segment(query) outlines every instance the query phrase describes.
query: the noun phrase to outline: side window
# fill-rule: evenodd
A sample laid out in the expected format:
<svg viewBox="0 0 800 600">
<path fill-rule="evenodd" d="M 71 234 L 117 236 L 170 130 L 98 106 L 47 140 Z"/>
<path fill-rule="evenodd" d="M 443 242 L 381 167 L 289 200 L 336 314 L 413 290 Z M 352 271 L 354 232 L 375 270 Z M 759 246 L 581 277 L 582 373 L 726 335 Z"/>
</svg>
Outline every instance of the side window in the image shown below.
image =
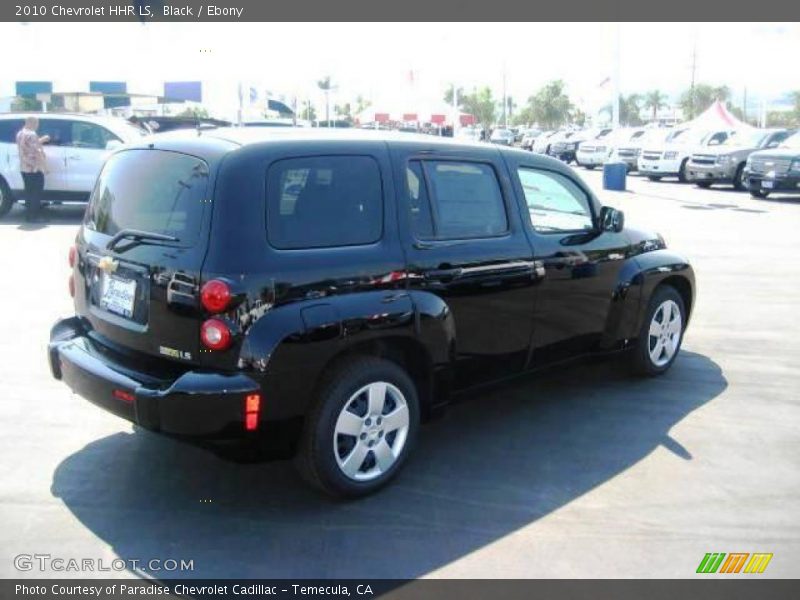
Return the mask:
<svg viewBox="0 0 800 600">
<path fill-rule="evenodd" d="M 728 133 L 724 132 L 718 132 L 713 135 L 709 140 L 708 145 L 715 145 L 722 144 L 728 137 Z"/>
<path fill-rule="evenodd" d="M 508 222 L 500 186 L 494 170 L 489 164 L 448 161 L 412 161 L 407 168 L 408 191 L 412 230 L 417 239 L 462 239 L 492 237 L 505 233 L 508 229 Z"/>
<path fill-rule="evenodd" d="M 382 184 L 379 166 L 375 160 L 366 156 L 316 156 L 279 160 L 270 166 L 267 173 L 267 231 L 269 242 L 278 249 L 294 249 L 357 245 L 376 242 L 382 234 L 383 208 Z"/>
<path fill-rule="evenodd" d="M 774 148 L 781 144 L 785 140 L 790 136 L 791 132 L 787 131 L 783 131 L 774 134 L 769 138 L 767 146 L 769 148 Z"/>
<path fill-rule="evenodd" d="M 77 121 L 71 121 L 71 146 L 78 148 L 95 149 L 105 149 L 108 142 L 114 140 L 120 140 L 105 128 L 92 123 Z"/>
<path fill-rule="evenodd" d="M 525 197 L 532 227 L 537 231 L 545 233 L 554 232 L 591 230 L 594 226 L 589 198 L 576 184 L 561 174 L 527 168 L 519 168 L 518 173 Z"/>
<path fill-rule="evenodd" d="M 48 145 L 55 146 L 62 146 L 71 144 L 71 131 L 70 122 L 66 120 L 54 119 L 40 119 L 39 126 L 36 133 L 40 136 L 48 135 L 50 138 Z"/>
<path fill-rule="evenodd" d="M 24 121 L 20 119 L 2 119 L 0 122 L 0 143 L 16 143 L 16 135 L 23 127 Z"/>
</svg>

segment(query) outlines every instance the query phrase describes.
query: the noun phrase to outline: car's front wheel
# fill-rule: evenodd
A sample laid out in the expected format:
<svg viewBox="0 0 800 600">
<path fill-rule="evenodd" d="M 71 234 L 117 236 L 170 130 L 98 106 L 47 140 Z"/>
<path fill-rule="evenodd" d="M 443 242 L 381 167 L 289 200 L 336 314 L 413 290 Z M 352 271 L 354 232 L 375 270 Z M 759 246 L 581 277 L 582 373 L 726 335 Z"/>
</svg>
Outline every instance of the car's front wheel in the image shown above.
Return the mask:
<svg viewBox="0 0 800 600">
<path fill-rule="evenodd" d="M 661 180 L 662 176 L 654 175 L 648 175 L 648 179 L 655 182 Z"/>
<path fill-rule="evenodd" d="M 657 287 L 650 300 L 647 313 L 642 325 L 636 346 L 631 355 L 632 366 L 635 372 L 642 375 L 659 375 L 667 371 L 674 361 L 680 349 L 683 333 L 686 323 L 686 314 L 683 299 L 676 289 L 668 285 L 662 285 Z"/>
<path fill-rule="evenodd" d="M 678 175 L 678 179 L 680 183 L 684 183 L 688 182 L 688 178 L 686 169 L 687 165 L 688 159 L 684 159 L 680 165 Z"/>
<path fill-rule="evenodd" d="M 743 191 L 747 189 L 747 179 L 744 168 L 746 164 L 742 163 L 737 167 L 733 180 L 733 186 L 735 190 L 739 191 Z"/>
<path fill-rule="evenodd" d="M 11 209 L 14 203 L 14 198 L 10 189 L 2 177 L 0 177 L 0 218 L 6 215 Z"/>
<path fill-rule="evenodd" d="M 406 372 L 396 363 L 374 357 L 358 357 L 342 362 L 323 382 L 315 406 L 307 419 L 296 460 L 300 472 L 306 480 L 331 495 L 343 497 L 356 497 L 366 495 L 379 489 L 395 476 L 411 450 L 419 425 L 419 401 L 415 385 Z"/>
<path fill-rule="evenodd" d="M 705 189 L 707 189 L 711 187 L 711 182 L 705 181 L 696 181 L 695 184 L 698 187 Z"/>
</svg>

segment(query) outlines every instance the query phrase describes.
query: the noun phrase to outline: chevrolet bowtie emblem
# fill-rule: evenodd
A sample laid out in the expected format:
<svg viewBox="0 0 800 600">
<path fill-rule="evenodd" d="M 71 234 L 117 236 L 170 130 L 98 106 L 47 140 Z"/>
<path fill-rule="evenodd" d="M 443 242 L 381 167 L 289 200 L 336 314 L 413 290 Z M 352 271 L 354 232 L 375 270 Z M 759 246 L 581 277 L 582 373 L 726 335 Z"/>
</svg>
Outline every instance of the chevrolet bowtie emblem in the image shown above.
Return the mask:
<svg viewBox="0 0 800 600">
<path fill-rule="evenodd" d="M 102 270 L 108 274 L 115 272 L 117 268 L 119 263 L 112 258 L 108 256 L 103 256 L 98 263 L 98 268 Z"/>
</svg>

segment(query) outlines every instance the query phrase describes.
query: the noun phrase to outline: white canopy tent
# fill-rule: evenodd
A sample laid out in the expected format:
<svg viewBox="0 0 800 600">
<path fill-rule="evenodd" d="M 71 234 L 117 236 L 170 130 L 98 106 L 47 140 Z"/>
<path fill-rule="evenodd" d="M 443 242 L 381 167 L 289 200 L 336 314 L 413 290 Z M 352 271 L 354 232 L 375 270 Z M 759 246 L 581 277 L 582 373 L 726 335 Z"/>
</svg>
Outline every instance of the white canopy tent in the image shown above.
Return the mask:
<svg viewBox="0 0 800 600">
<path fill-rule="evenodd" d="M 736 118 L 726 107 L 721 101 L 717 100 L 705 111 L 693 119 L 680 125 L 680 127 L 696 130 L 728 129 L 737 130 L 750 130 L 754 129 L 752 126 Z"/>
</svg>

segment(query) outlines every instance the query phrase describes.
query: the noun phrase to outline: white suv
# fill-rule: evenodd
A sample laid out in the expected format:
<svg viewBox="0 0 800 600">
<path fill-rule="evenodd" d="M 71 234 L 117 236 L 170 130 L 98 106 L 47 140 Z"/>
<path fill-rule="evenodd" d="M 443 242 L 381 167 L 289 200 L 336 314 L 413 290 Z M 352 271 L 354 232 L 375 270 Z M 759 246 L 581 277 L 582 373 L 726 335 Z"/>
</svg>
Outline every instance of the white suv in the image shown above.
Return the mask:
<svg viewBox="0 0 800 600">
<path fill-rule="evenodd" d="M 644 146 L 638 158 L 638 171 L 654 182 L 666 176 L 676 176 L 681 183 L 688 181 L 687 172 L 687 164 L 692 154 L 700 149 L 718 145 L 722 143 L 736 131 L 729 129 L 701 130 L 686 129 L 682 131 L 678 130 L 662 144 L 648 145 Z"/>
<path fill-rule="evenodd" d="M 143 130 L 119 118 L 57 113 L 10 113 L 0 115 L 0 217 L 4 216 L 11 208 L 16 198 L 23 197 L 23 183 L 19 168 L 19 160 L 15 137 L 28 116 L 37 116 L 39 120 L 38 136 L 49 135 L 50 141 L 45 147 L 47 162 L 43 199 L 59 201 L 86 201 L 95 184 L 96 179 L 109 152 L 146 134 Z"/>
</svg>

